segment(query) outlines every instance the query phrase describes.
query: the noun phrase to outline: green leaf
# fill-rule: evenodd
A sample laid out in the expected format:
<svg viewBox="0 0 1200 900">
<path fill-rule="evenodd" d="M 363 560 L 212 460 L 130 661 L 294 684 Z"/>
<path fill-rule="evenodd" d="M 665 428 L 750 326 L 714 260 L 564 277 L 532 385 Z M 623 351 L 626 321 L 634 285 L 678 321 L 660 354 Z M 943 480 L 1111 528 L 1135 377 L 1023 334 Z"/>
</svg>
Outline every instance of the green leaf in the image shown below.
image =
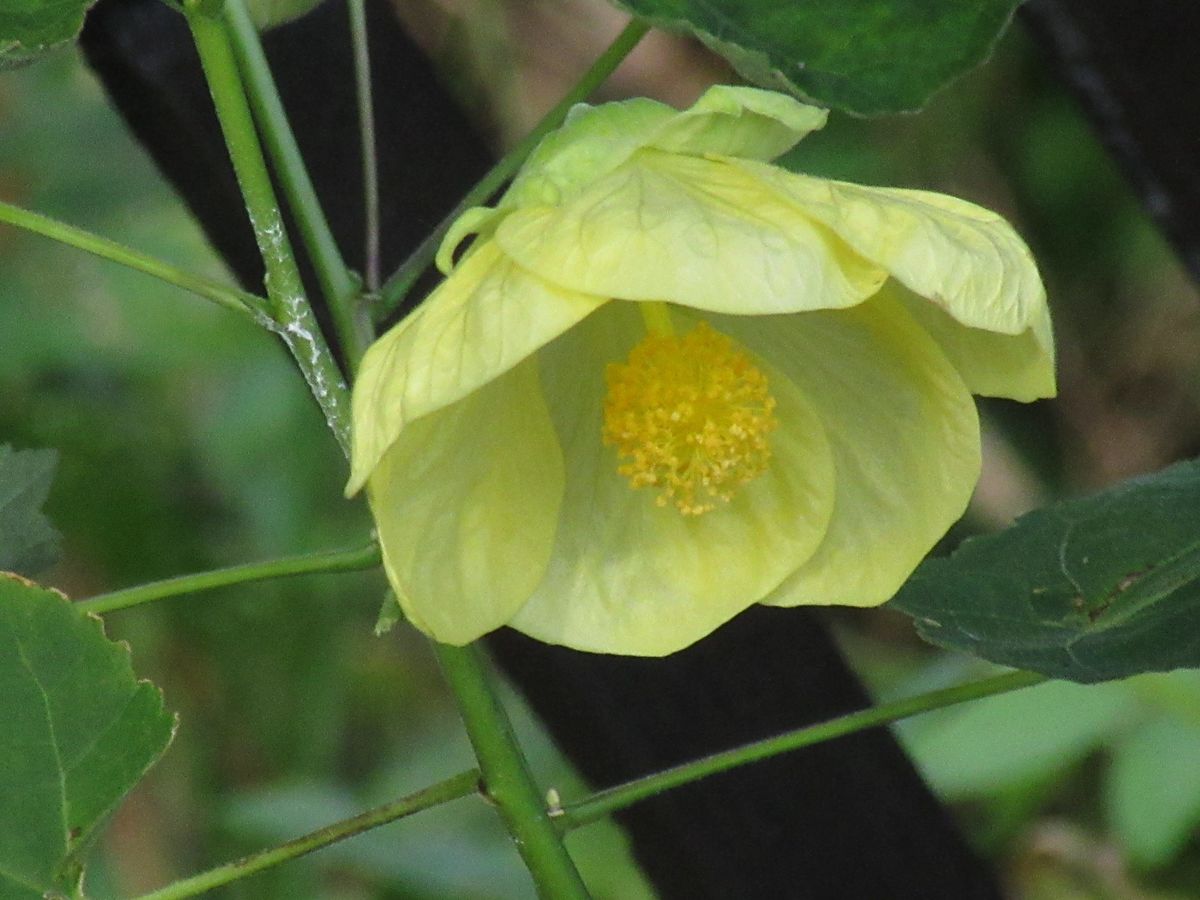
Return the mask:
<svg viewBox="0 0 1200 900">
<path fill-rule="evenodd" d="M 1025 516 L 1005 532 L 966 540 L 951 557 L 925 561 L 889 605 L 914 617 L 920 634 L 930 642 L 1004 664 L 1082 682 L 1096 682 L 1145 672 L 1200 667 L 1200 630 L 1194 626 L 1200 616 L 1200 461 L 1188 461 L 1148 477 L 1131 480 L 1093 496 L 1058 504 Z"/>
<path fill-rule="evenodd" d="M 57 556 L 59 536 L 39 510 L 47 497 L 57 461 L 57 454 L 52 450 L 13 451 L 8 445 L 0 445 L 0 572 L 12 572 L 31 577 L 53 564 Z"/>
<path fill-rule="evenodd" d="M 1020 0 L 809 0 L 788 3 L 777 0 L 612 0 L 617 5 L 664 29 L 688 32 L 728 60 L 742 76 L 754 83 L 857 114 L 871 115 L 916 110 L 941 86 L 985 60 L 1008 24 Z"/>
<path fill-rule="evenodd" d="M 0 70 L 25 63 L 58 46 L 74 40 L 82 27 L 85 12 L 96 0 L 4 0 L 0 5 Z"/>
<path fill-rule="evenodd" d="M 106 639 L 99 619 L 79 613 L 66 598 L 13 576 L 0 576 L 0 765 L 0 898 L 41 898 L 46 891 L 74 894 L 82 873 L 82 858 L 103 821 L 164 750 L 174 733 L 175 717 L 165 711 L 159 689 L 133 676 L 127 647 Z"/>
<path fill-rule="evenodd" d="M 1130 856 L 1135 862 L 1148 867 L 1164 866 L 1183 847 L 1200 821 L 1200 726 L 1164 717 L 1140 726 L 1116 745 L 1107 786 L 1107 803 L 1112 824 Z"/>
<path fill-rule="evenodd" d="M 247 0 L 247 7 L 256 26 L 260 30 L 276 27 L 306 14 L 320 4 L 323 0 Z"/>
</svg>

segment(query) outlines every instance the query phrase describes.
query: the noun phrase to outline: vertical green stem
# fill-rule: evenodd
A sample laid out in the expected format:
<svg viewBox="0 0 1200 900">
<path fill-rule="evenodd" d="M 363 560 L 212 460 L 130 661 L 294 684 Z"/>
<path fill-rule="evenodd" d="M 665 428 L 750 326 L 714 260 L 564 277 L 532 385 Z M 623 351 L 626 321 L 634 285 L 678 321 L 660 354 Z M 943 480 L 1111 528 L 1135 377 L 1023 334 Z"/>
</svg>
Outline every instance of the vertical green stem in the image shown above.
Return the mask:
<svg viewBox="0 0 1200 900">
<path fill-rule="evenodd" d="M 356 367 L 362 351 L 372 338 L 371 327 L 360 299 L 360 284 L 345 263 L 322 208 L 284 109 L 258 34 L 244 0 L 225 0 L 224 13 L 228 35 L 251 105 L 252 111 L 288 202 L 329 309 L 339 342 L 352 368 Z"/>
<path fill-rule="evenodd" d="M 540 896 L 547 899 L 588 898 L 588 893 L 553 824 L 514 736 L 508 717 L 493 687 L 482 650 L 475 644 L 462 647 L 434 644 L 440 663 L 457 700 L 462 718 L 482 771 L 487 792 L 497 805 L 520 852 L 535 881 Z"/>
<path fill-rule="evenodd" d="M 308 304 L 265 161 L 225 22 L 207 15 L 201 8 L 202 0 L 189 0 L 185 10 L 266 270 L 265 285 L 277 329 L 298 364 L 342 449 L 348 448 L 350 428 L 349 393 Z"/>
<path fill-rule="evenodd" d="M 365 248 L 364 277 L 367 290 L 373 293 L 378 291 L 380 286 L 380 226 L 378 164 L 371 80 L 368 32 L 364 0 L 349 0 L 348 5 L 353 44 L 360 131 L 360 139 L 364 188 L 364 208 Z"/>
</svg>

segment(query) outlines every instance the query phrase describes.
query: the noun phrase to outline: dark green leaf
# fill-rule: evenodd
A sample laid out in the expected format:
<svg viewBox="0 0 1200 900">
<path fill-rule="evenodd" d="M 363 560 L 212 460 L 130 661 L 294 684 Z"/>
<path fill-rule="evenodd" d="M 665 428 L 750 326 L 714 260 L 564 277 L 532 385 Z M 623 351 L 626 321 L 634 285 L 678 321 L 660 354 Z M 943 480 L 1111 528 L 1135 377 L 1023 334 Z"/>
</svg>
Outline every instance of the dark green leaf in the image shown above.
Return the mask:
<svg viewBox="0 0 1200 900">
<path fill-rule="evenodd" d="M 105 638 L 100 620 L 77 612 L 65 597 L 9 575 L 0 577 L 0 753 L 0 898 L 41 898 L 45 892 L 73 893 L 81 875 L 82 857 L 102 822 L 165 749 L 174 731 L 175 718 L 164 710 L 160 692 L 151 684 L 134 678 L 127 648 Z"/>
<path fill-rule="evenodd" d="M 58 455 L 52 450 L 13 451 L 8 445 L 0 445 L 0 571 L 32 576 L 50 566 L 56 560 L 59 536 L 40 511 L 49 491 Z"/>
<path fill-rule="evenodd" d="M 725 57 L 747 80 L 853 113 L 871 115 L 918 109 L 941 86 L 985 60 L 1021 0 L 884 0 L 806 0 L 797 3 L 774 0 L 613 0 L 618 5 L 662 28 L 688 32 Z"/>
<path fill-rule="evenodd" d="M 1094 682 L 1146 672 L 1200 666 L 1200 498 L 1200 461 L 1189 461 L 1152 476 L 1129 481 L 1094 496 L 1058 504 L 1027 515 L 1005 532 L 968 540 L 950 557 L 925 562 L 889 605 L 914 617 L 921 635 L 939 646 L 956 649 L 1007 665 L 1082 682 Z"/>
<path fill-rule="evenodd" d="M 57 46 L 74 40 L 82 26 L 85 12 L 96 0 L 4 0 L 0 5 L 0 69 L 22 64 Z"/>
</svg>

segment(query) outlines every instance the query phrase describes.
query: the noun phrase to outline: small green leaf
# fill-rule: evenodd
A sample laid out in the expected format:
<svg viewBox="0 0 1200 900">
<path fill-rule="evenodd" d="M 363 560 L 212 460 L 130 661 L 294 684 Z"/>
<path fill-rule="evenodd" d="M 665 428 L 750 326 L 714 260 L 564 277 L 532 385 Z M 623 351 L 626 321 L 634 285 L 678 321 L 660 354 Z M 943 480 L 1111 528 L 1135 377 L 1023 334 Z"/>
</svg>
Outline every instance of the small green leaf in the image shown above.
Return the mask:
<svg viewBox="0 0 1200 900">
<path fill-rule="evenodd" d="M 1103 681 L 1145 672 L 1200 667 L 1200 630 L 1194 626 L 1200 616 L 1200 461 L 1188 461 L 1148 477 L 1135 479 L 1090 497 L 1057 504 L 1025 516 L 1005 532 L 967 540 L 951 557 L 926 560 L 889 605 L 914 617 L 920 634 L 930 642 L 1004 664 L 1081 682 Z"/>
<path fill-rule="evenodd" d="M 40 511 L 49 491 L 58 455 L 52 450 L 36 450 L 14 451 L 8 445 L 0 445 L 0 572 L 12 572 L 30 577 L 49 567 L 56 560 L 59 536 Z"/>
<path fill-rule="evenodd" d="M 383 597 L 374 630 L 374 636 L 379 637 L 385 635 L 393 629 L 397 623 L 403 620 L 403 613 L 396 595 L 392 590 L 388 588 Z"/>
<path fill-rule="evenodd" d="M 263 30 L 279 26 L 302 16 L 309 12 L 322 2 L 322 0 L 247 0 L 247 7 L 257 28 Z"/>
<path fill-rule="evenodd" d="M 0 70 L 25 63 L 58 46 L 74 40 L 82 27 L 85 12 L 96 0 L 4 0 L 0 5 Z"/>
<path fill-rule="evenodd" d="M 787 3 L 776 0 L 612 0 L 617 5 L 664 29 L 688 32 L 730 61 L 742 76 L 755 83 L 853 113 L 871 115 L 916 110 L 938 89 L 986 59 L 1021 0 L 874 0 L 809 0 Z"/>
<path fill-rule="evenodd" d="M 159 689 L 133 676 L 127 648 L 106 639 L 99 619 L 79 613 L 65 597 L 10 575 L 0 577 L 0 764 L 0 898 L 41 898 L 46 891 L 74 895 L 82 873 L 83 856 L 105 818 L 166 748 L 174 732 L 175 718 L 164 710 Z"/>
<path fill-rule="evenodd" d="M 1200 726 L 1164 717 L 1140 726 L 1116 745 L 1107 786 L 1107 803 L 1112 824 L 1131 858 L 1142 866 L 1153 867 L 1164 865 L 1183 847 L 1200 821 Z"/>
</svg>

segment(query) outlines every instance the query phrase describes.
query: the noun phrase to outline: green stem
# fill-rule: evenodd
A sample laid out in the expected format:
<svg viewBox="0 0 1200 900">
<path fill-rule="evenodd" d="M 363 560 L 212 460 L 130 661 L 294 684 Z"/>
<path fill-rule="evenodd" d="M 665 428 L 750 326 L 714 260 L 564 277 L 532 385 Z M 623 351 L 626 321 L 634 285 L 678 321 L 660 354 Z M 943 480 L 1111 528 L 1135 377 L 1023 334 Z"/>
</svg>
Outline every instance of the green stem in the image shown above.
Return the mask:
<svg viewBox="0 0 1200 900">
<path fill-rule="evenodd" d="M 277 331 L 288 346 L 324 414 L 329 427 L 344 450 L 349 446 L 350 422 L 349 393 L 305 297 L 304 290 L 258 138 L 225 22 L 209 16 L 201 9 L 204 0 L 186 0 L 187 17 L 267 274 L 265 282 Z"/>
<path fill-rule="evenodd" d="M 328 304 L 339 342 L 354 367 L 371 338 L 370 324 L 359 310 L 359 282 L 346 265 L 324 213 L 284 109 L 257 31 L 243 0 L 226 0 L 224 10 L 229 39 L 246 87 L 253 114 L 296 222 L 322 292 Z"/>
<path fill-rule="evenodd" d="M 568 805 L 558 812 L 557 823 L 562 833 L 597 820 L 652 796 L 711 775 L 782 753 L 830 740 L 858 731 L 883 725 L 921 713 L 988 696 L 1017 690 L 1045 681 L 1047 677 L 1037 673 L 1017 671 L 992 678 L 927 693 L 853 713 L 731 750 L 715 754 L 601 791 L 583 800 Z"/>
<path fill-rule="evenodd" d="M 382 319 L 400 304 L 433 259 L 449 227 L 465 210 L 484 204 L 510 179 L 541 140 L 561 123 L 572 106 L 584 100 L 605 81 L 648 31 L 649 25 L 634 18 L 623 30 L 566 96 L 546 114 L 533 130 L 504 156 L 475 186 L 386 282 L 380 292 L 380 302 L 375 319 Z"/>
<path fill-rule="evenodd" d="M 380 210 L 377 152 L 372 94 L 368 32 L 364 0 L 349 0 L 348 4 L 353 45 L 360 130 L 360 140 L 364 189 L 364 206 L 365 250 L 364 277 L 367 290 L 373 293 L 380 289 Z"/>
<path fill-rule="evenodd" d="M 352 818 L 336 823 L 274 848 L 215 868 L 141 896 L 136 900 L 177 900 L 198 895 L 307 854 L 363 832 L 438 805 L 469 795 L 477 790 L 480 772 L 472 770 L 460 774 L 401 799 L 375 808 Z"/>
<path fill-rule="evenodd" d="M 463 647 L 434 644 L 441 666 L 456 698 L 465 727 L 480 765 L 487 794 L 496 804 L 543 898 L 588 898 L 587 891 L 551 820 L 514 735 L 505 710 L 492 685 L 482 651 L 476 644 Z"/>
<path fill-rule="evenodd" d="M 101 614 L 123 609 L 165 598 L 238 584 L 298 575 L 357 571 L 374 568 L 380 564 L 381 558 L 378 544 L 372 543 L 361 548 L 302 555 L 261 562 L 245 564 L 204 572 L 178 576 L 100 595 L 75 603 L 84 612 Z"/>
<path fill-rule="evenodd" d="M 265 327 L 272 327 L 265 299 L 189 272 L 113 241 L 0 200 L 0 221 L 43 236 L 150 275 L 239 313 L 246 314 Z"/>
</svg>

